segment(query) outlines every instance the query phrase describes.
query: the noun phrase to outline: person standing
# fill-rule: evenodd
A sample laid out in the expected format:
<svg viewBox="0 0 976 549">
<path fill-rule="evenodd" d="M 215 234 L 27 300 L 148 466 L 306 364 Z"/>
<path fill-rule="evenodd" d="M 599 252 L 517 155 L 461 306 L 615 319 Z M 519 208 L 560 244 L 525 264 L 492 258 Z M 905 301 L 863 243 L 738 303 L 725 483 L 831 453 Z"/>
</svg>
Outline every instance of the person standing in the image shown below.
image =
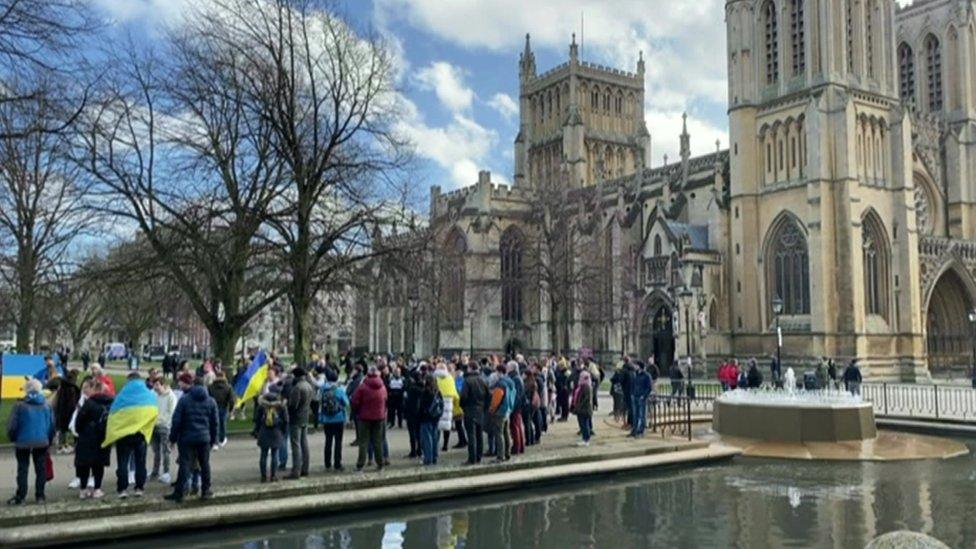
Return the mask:
<svg viewBox="0 0 976 549">
<path fill-rule="evenodd" d="M 286 443 L 287 415 L 288 413 L 285 404 L 280 398 L 281 386 L 274 385 L 266 394 L 259 395 L 254 416 L 254 433 L 260 450 L 259 467 L 261 482 L 277 482 L 277 458 L 276 453 L 279 446 Z M 270 478 L 268 474 L 268 464 L 270 460 Z"/>
<path fill-rule="evenodd" d="M 477 362 L 473 360 L 468 364 L 459 398 L 461 407 L 463 411 L 463 422 L 467 437 L 468 458 L 465 464 L 470 465 L 481 462 L 483 454 L 484 435 L 483 437 L 485 410 L 489 400 L 489 392 L 487 384 L 481 376 Z"/>
<path fill-rule="evenodd" d="M 754 359 L 750 359 L 750 364 L 747 375 L 747 385 L 749 389 L 759 389 L 762 385 L 763 381 L 763 377 L 758 367 L 757 361 Z"/>
<path fill-rule="evenodd" d="M 393 370 L 388 381 L 388 412 L 387 423 L 390 428 L 395 426 L 402 428 L 403 424 L 404 414 L 405 383 L 400 366 L 394 366 Z"/>
<path fill-rule="evenodd" d="M 563 422 L 568 421 L 569 411 L 570 381 L 570 372 L 566 361 L 563 357 L 557 364 L 557 369 L 555 375 L 555 386 L 557 394 L 556 398 L 558 421 Z"/>
<path fill-rule="evenodd" d="M 365 379 L 356 390 L 351 399 L 351 408 L 356 415 L 359 449 L 356 469 L 360 472 L 366 463 L 368 450 L 371 444 L 377 454 L 376 459 L 377 471 L 383 470 L 384 462 L 381 455 L 383 446 L 386 415 L 387 392 L 376 366 L 370 366 Z"/>
<path fill-rule="evenodd" d="M 449 443 L 449 439 L 453 423 L 453 418 L 455 406 L 460 411 L 459 397 L 454 380 L 449 373 L 445 364 L 441 363 L 435 367 L 434 376 L 439 390 L 444 402 L 444 406 L 441 417 L 438 423 L 438 430 L 443 433 L 443 444 L 441 452 L 447 452 Z"/>
<path fill-rule="evenodd" d="M 10 414 L 6 429 L 8 440 L 14 445 L 17 464 L 16 494 L 6 502 L 10 505 L 22 505 L 28 493 L 28 475 L 30 463 L 33 462 L 35 473 L 35 500 L 39 503 L 45 503 L 45 494 L 46 474 L 45 467 L 49 449 L 55 435 L 55 428 L 52 410 L 41 393 L 42 385 L 38 379 L 30 378 L 24 386 L 25 397 L 17 402 Z"/>
<path fill-rule="evenodd" d="M 218 441 L 216 449 L 225 445 L 227 441 L 226 436 L 226 427 L 228 415 L 234 408 L 236 404 L 236 396 L 232 387 L 228 381 L 224 371 L 220 370 L 215 375 L 213 383 L 208 388 L 209 395 L 216 401 L 218 412 L 218 432 L 217 439 Z"/>
<path fill-rule="evenodd" d="M 158 478 L 160 482 L 167 484 L 171 483 L 170 466 L 170 448 L 168 439 L 173 415 L 178 401 L 176 394 L 172 391 L 166 378 L 161 376 L 153 379 L 153 389 L 156 394 L 157 407 L 159 411 L 151 438 L 151 445 L 153 453 L 153 466 L 150 478 Z"/>
<path fill-rule="evenodd" d="M 106 435 L 108 417 L 113 398 L 104 392 L 104 387 L 100 382 L 92 381 L 85 385 L 85 400 L 75 419 L 75 431 L 77 435 L 75 458 L 76 475 L 79 480 L 80 499 L 99 499 L 105 496 L 101 488 L 104 475 L 104 469 L 109 465 L 111 449 L 101 447 Z M 93 479 L 93 484 L 89 486 L 89 478 Z"/>
<path fill-rule="evenodd" d="M 522 410 L 524 406 L 525 398 L 525 394 L 524 385 L 518 371 L 518 363 L 515 361 L 509 361 L 506 366 L 508 379 L 510 380 L 512 388 L 513 408 L 509 416 L 509 423 L 512 440 L 512 454 L 521 454 L 525 452 L 525 432 L 522 421 Z"/>
<path fill-rule="evenodd" d="M 444 400 L 433 375 L 423 375 L 423 389 L 419 403 L 420 436 L 423 464 L 427 466 L 436 465 L 438 456 L 438 423 L 441 419 L 445 406 Z"/>
<path fill-rule="evenodd" d="M 631 403 L 633 425 L 630 436 L 635 438 L 642 437 L 646 428 L 647 414 L 647 400 L 653 389 L 653 380 L 642 364 L 639 366 L 634 379 L 632 390 L 632 405 Z"/>
<path fill-rule="evenodd" d="M 490 401 L 488 411 L 491 418 L 493 435 L 496 441 L 496 461 L 500 462 L 510 460 L 512 451 L 512 444 L 509 423 L 514 407 L 514 386 L 511 380 L 506 374 L 506 367 L 499 364 L 489 380 L 490 394 Z"/>
<path fill-rule="evenodd" d="M 71 453 L 72 447 L 68 440 L 70 432 L 70 423 L 78 404 L 80 397 L 80 390 L 77 384 L 78 370 L 70 370 L 67 375 L 58 386 L 55 400 L 53 406 L 53 410 L 59 441 L 58 453 Z"/>
<path fill-rule="evenodd" d="M 127 499 L 129 485 L 134 483 L 134 496 L 142 497 L 147 477 L 146 465 L 147 448 L 158 414 L 156 395 L 146 385 L 138 371 L 133 371 L 128 374 L 126 383 L 113 402 L 108 420 L 106 437 L 102 445 L 115 444 L 116 456 L 117 494 L 120 499 Z M 130 469 L 135 473 L 130 479 Z"/>
<path fill-rule="evenodd" d="M 579 446 L 589 446 L 589 442 L 592 430 L 593 401 L 592 397 L 593 389 L 590 373 L 583 370 L 579 377 L 578 385 L 574 393 L 572 401 L 573 412 L 577 417 L 582 441 L 577 444 Z"/>
<path fill-rule="evenodd" d="M 173 415 L 169 439 L 171 444 L 177 445 L 179 464 L 177 483 L 172 493 L 163 498 L 167 500 L 181 503 L 188 483 L 188 478 L 195 462 L 199 467 L 201 478 L 201 499 L 212 499 L 211 482 L 210 453 L 217 440 L 217 427 L 218 423 L 216 402 L 208 394 L 202 378 L 196 378 L 193 385 L 179 401 Z"/>
<path fill-rule="evenodd" d="M 860 395 L 860 386 L 862 382 L 862 376 L 856 359 L 852 359 L 848 366 L 845 370 L 843 376 L 843 380 L 845 385 L 845 389 L 853 395 Z"/>
<path fill-rule="evenodd" d="M 405 383 L 404 406 L 404 415 L 407 426 L 410 449 L 407 458 L 415 458 L 422 455 L 420 434 L 421 415 L 421 400 L 423 393 L 423 375 L 422 371 L 426 364 L 422 362 L 417 366 L 408 370 Z"/>
<path fill-rule="evenodd" d="M 292 465 L 291 474 L 286 478 L 295 479 L 309 474 L 310 456 L 307 437 L 308 422 L 314 390 L 304 369 L 297 367 L 292 370 L 292 382 L 290 392 L 286 395 L 289 423 L 289 441 L 292 457 Z"/>
<path fill-rule="evenodd" d="M 320 398 L 321 402 L 319 420 L 322 425 L 325 436 L 324 463 L 327 470 L 333 467 L 337 471 L 342 471 L 342 439 L 347 416 L 346 410 L 349 405 L 349 400 L 342 385 L 338 383 L 338 371 L 327 367 L 325 374 L 326 380 L 320 391 Z"/>
</svg>

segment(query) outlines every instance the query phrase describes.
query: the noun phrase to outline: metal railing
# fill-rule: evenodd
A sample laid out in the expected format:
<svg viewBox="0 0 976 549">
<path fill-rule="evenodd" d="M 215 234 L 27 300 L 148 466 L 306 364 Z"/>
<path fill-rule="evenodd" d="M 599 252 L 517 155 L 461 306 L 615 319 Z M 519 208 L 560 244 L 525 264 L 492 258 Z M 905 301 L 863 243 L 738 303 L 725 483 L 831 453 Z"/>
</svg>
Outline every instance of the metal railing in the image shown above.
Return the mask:
<svg viewBox="0 0 976 549">
<path fill-rule="evenodd" d="M 685 437 L 690 441 L 692 437 L 692 403 L 693 399 L 686 396 L 675 396 L 659 395 L 655 393 L 648 398 L 647 416 L 648 428 L 651 432 L 658 433 L 664 438 L 675 436 Z"/>
<path fill-rule="evenodd" d="M 862 397 L 873 404 L 876 416 L 896 418 L 930 419 L 941 420 L 976 421 L 976 390 L 971 388 L 939 385 L 920 385 L 889 383 L 864 383 L 861 387 Z"/>
</svg>

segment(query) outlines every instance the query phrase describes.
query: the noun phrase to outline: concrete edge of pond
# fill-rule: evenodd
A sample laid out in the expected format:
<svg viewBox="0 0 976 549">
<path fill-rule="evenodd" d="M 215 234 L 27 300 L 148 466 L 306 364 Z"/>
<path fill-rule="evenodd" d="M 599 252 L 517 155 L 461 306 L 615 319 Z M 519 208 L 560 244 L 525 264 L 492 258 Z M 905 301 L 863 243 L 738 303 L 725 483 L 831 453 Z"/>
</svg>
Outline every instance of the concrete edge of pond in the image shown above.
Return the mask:
<svg viewBox="0 0 976 549">
<path fill-rule="evenodd" d="M 876 422 L 878 427 L 893 430 L 915 432 L 925 434 L 947 436 L 965 436 L 976 437 L 976 424 L 952 421 L 942 421 L 930 419 L 919 419 L 884 417 L 877 417 Z"/>
<path fill-rule="evenodd" d="M 171 530 L 173 524 L 178 522 L 183 529 L 192 530 L 243 524 L 329 512 L 337 513 L 357 511 L 504 491 L 527 486 L 574 480 L 580 478 L 581 462 L 547 466 L 543 463 L 536 467 L 500 472 L 487 469 L 484 474 L 386 486 L 365 487 L 361 489 L 291 496 L 279 499 L 226 503 L 193 507 L 192 514 L 187 514 L 187 508 L 175 506 L 167 510 L 123 516 L 91 517 L 58 523 L 57 528 L 48 528 L 37 524 L 0 529 L 0 547 L 48 546 L 145 536 Z M 710 446 L 657 454 L 617 458 L 599 462 L 599 470 L 584 469 L 588 476 L 596 473 L 607 475 L 647 469 L 693 466 L 728 460 L 740 454 L 739 450 L 722 445 Z"/>
</svg>

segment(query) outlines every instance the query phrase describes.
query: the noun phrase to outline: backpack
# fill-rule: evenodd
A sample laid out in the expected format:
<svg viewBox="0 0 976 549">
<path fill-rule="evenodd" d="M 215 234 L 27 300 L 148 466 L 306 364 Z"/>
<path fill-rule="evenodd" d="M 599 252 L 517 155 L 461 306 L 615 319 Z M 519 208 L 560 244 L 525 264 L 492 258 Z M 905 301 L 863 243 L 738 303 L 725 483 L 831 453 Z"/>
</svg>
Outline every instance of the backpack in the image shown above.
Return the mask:
<svg viewBox="0 0 976 549">
<path fill-rule="evenodd" d="M 337 397 L 336 387 L 332 387 L 327 390 L 322 392 L 321 403 L 321 409 L 323 414 L 330 417 L 336 416 L 343 411 L 343 407 Z"/>
<path fill-rule="evenodd" d="M 436 392 L 427 410 L 427 417 L 432 420 L 438 419 L 439 420 L 443 414 L 444 408 L 444 401 L 440 392 Z"/>
</svg>

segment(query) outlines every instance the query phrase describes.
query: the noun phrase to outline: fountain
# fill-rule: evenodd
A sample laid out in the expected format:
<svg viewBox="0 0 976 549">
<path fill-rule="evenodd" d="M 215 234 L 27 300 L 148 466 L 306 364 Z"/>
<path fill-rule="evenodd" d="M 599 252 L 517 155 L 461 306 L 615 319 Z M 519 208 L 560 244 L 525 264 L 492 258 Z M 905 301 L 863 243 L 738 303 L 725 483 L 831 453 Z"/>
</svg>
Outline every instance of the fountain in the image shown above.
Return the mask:
<svg viewBox="0 0 976 549">
<path fill-rule="evenodd" d="M 873 406 L 859 397 L 846 392 L 834 391 L 752 390 L 735 390 L 724 393 L 714 402 L 713 428 L 718 434 L 765 441 L 797 443 L 855 441 L 874 439 L 877 435 Z"/>
<path fill-rule="evenodd" d="M 913 459 L 943 459 L 965 454 L 969 451 L 961 442 L 938 437 L 876 429 L 873 404 L 847 392 L 831 390 L 813 391 L 795 390 L 795 384 L 790 383 L 787 390 L 735 390 L 724 393 L 714 401 L 712 429 L 724 444 L 739 448 L 744 456 L 809 460 L 887 461 Z"/>
</svg>

